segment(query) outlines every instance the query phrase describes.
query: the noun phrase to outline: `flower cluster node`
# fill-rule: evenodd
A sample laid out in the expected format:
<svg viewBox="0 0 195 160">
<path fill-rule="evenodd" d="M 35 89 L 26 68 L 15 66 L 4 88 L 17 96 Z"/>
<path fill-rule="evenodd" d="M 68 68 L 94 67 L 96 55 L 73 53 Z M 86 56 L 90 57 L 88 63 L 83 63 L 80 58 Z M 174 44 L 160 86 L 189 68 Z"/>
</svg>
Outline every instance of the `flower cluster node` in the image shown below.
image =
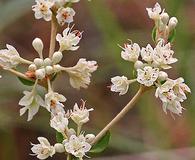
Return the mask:
<svg viewBox="0 0 195 160">
<path fill-rule="evenodd" d="M 183 78 L 180 78 L 176 80 L 171 80 L 167 74 L 166 70 L 172 68 L 171 65 L 177 62 L 177 59 L 173 57 L 174 53 L 171 47 L 171 43 L 167 41 L 170 34 L 172 30 L 177 26 L 178 20 L 174 17 L 169 19 L 169 15 L 163 10 L 162 10 L 160 5 L 157 2 L 153 8 L 147 8 L 148 13 L 149 17 L 155 21 L 155 27 L 157 36 L 156 43 L 155 47 L 149 44 L 145 47 L 141 47 L 136 43 L 131 42 L 131 44 L 126 43 L 124 48 L 120 47 L 122 48 L 121 57 L 125 60 L 134 63 L 134 69 L 136 72 L 135 77 L 136 75 L 136 81 L 142 85 L 148 87 L 152 87 L 152 86 L 156 88 L 156 97 L 159 97 L 163 104 L 163 109 L 164 111 L 168 110 L 173 113 L 180 115 L 182 112 L 182 108 L 180 103 L 184 101 L 186 97 L 185 93 L 190 91 L 189 87 L 185 84 Z M 111 79 L 112 84 L 111 87 L 111 91 L 115 92 L 119 92 L 119 95 L 123 95 L 127 93 L 130 83 L 135 82 L 135 80 L 128 80 L 128 78 L 124 76 L 120 77 L 121 76 L 116 76 Z M 180 98 L 182 94 L 184 98 Z"/>
</svg>

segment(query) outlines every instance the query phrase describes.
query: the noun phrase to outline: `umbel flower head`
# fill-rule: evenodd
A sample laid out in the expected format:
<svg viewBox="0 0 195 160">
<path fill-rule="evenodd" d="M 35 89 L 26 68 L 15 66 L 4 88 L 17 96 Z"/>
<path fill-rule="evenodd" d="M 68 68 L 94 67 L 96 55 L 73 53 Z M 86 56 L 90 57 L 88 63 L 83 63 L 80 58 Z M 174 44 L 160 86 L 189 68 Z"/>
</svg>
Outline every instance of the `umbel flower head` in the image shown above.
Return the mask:
<svg viewBox="0 0 195 160">
<path fill-rule="evenodd" d="M 121 57 L 125 60 L 134 63 L 134 67 L 135 73 L 136 78 L 131 80 L 124 76 L 121 77 L 117 76 L 111 79 L 112 84 L 111 87 L 111 91 L 115 92 L 119 92 L 119 95 L 123 95 L 127 93 L 130 83 L 137 81 L 139 84 L 149 88 L 153 87 L 156 88 L 156 97 L 159 97 L 163 104 L 163 109 L 166 114 L 168 109 L 172 113 L 179 115 L 182 113 L 183 108 L 180 103 L 187 99 L 186 92 L 190 92 L 189 88 L 184 82 L 184 78 L 179 78 L 176 80 L 171 80 L 165 70 L 172 68 L 172 64 L 176 63 L 178 60 L 174 56 L 174 51 L 172 50 L 171 43 L 169 37 L 172 32 L 175 28 L 177 24 L 177 20 L 174 16 L 169 20 L 169 15 L 163 10 L 162 10 L 160 5 L 157 2 L 153 8 L 147 8 L 148 16 L 155 21 L 155 27 L 153 31 L 156 37 L 153 37 L 156 45 L 154 47 L 149 44 L 144 47 L 140 47 L 137 43 L 125 44 L 125 48 L 122 48 Z"/>
</svg>

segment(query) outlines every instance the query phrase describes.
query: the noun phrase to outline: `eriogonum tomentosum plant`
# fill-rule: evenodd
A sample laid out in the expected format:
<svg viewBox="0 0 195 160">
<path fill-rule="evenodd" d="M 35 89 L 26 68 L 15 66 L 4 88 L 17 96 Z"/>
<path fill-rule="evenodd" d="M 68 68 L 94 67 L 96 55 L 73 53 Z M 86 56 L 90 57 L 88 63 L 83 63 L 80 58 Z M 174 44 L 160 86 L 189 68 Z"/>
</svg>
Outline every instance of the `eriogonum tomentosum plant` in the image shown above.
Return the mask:
<svg viewBox="0 0 195 160">
<path fill-rule="evenodd" d="M 17 76 L 23 84 L 33 86 L 31 91 L 23 91 L 24 95 L 19 102 L 19 105 L 22 106 L 20 113 L 21 116 L 27 112 L 28 112 L 28 121 L 32 120 L 39 110 L 40 107 L 44 108 L 49 111 L 51 115 L 50 126 L 56 130 L 57 144 L 51 145 L 47 139 L 43 137 L 38 138 L 39 144 L 32 144 L 32 155 L 37 157 L 39 159 L 45 159 L 52 156 L 56 153 L 64 153 L 67 155 L 67 159 L 77 159 L 82 160 L 92 148 L 92 143 L 96 136 L 92 134 L 87 134 L 83 131 L 82 126 L 89 121 L 89 112 L 93 111 L 93 109 L 87 109 L 83 100 L 81 106 L 76 103 L 72 110 L 64 110 L 64 102 L 67 100 L 65 96 L 53 90 L 52 85 L 59 73 L 66 73 L 70 78 L 70 85 L 74 88 L 78 89 L 83 88 L 87 88 L 90 83 L 90 79 L 93 72 L 97 70 L 97 61 L 88 61 L 84 58 L 79 59 L 78 63 L 72 67 L 64 67 L 60 65 L 64 52 L 69 51 L 75 51 L 79 49 L 79 43 L 82 37 L 82 32 L 73 29 L 73 25 L 70 24 L 73 20 L 76 13 L 72 7 L 72 4 L 81 1 L 79 0 L 35 0 L 35 5 L 31 6 L 36 19 L 43 19 L 46 21 L 51 21 L 51 37 L 49 53 L 47 57 L 43 57 L 44 49 L 44 44 L 40 38 L 35 38 L 32 43 L 32 45 L 38 56 L 33 59 L 32 61 L 22 58 L 14 47 L 10 45 L 7 45 L 7 49 L 0 50 L 0 64 L 1 68 L 11 72 Z M 46 90 L 45 96 L 43 98 L 36 89 L 38 85 L 43 86 Z M 18 71 L 17 66 L 21 64 L 26 64 L 27 68 L 25 73 Z M 62 34 L 57 33 L 57 28 L 66 26 Z M 71 128 L 69 124 L 70 119 L 76 124 L 77 128 Z M 56 51 L 56 40 L 59 44 L 59 48 Z"/>
<path fill-rule="evenodd" d="M 167 70 L 172 68 L 172 64 L 176 63 L 178 60 L 174 56 L 174 52 L 172 48 L 172 43 L 175 37 L 176 32 L 176 28 L 178 21 L 176 17 L 169 18 L 169 16 L 164 9 L 162 10 L 160 5 L 157 2 L 153 8 L 146 8 L 150 19 L 154 20 L 155 25 L 152 32 L 152 38 L 155 44 L 153 45 L 149 44 L 144 47 L 140 47 L 137 43 L 133 43 L 130 39 L 130 43 L 125 43 L 122 49 L 121 54 L 121 58 L 134 64 L 134 72 L 135 78 L 131 79 L 127 77 L 123 76 L 116 76 L 111 79 L 112 84 L 110 88 L 112 92 L 117 92 L 121 95 L 127 94 L 130 84 L 137 82 L 140 84 L 140 88 L 134 97 L 112 121 L 97 135 L 93 143 L 95 143 L 122 118 L 123 118 L 134 105 L 145 91 L 151 89 L 156 89 L 155 96 L 161 100 L 163 104 L 163 109 L 166 114 L 167 110 L 172 114 L 181 115 L 183 108 L 181 105 L 182 102 L 187 99 L 186 94 L 187 93 L 191 92 L 189 87 L 184 83 L 184 78 L 179 78 L 175 80 L 171 79 L 168 74 Z"/>
<path fill-rule="evenodd" d="M 183 108 L 180 104 L 187 99 L 186 94 L 190 89 L 184 82 L 184 78 L 179 78 L 175 80 L 171 79 L 166 72 L 177 60 L 174 56 L 174 52 L 171 47 L 176 32 L 175 28 L 178 22 L 175 17 L 169 18 L 169 15 L 162 9 L 157 2 L 153 8 L 147 8 L 148 16 L 156 22 L 152 33 L 152 37 L 155 43 L 153 46 L 149 44 L 145 47 L 141 47 L 136 43 L 131 42 L 126 44 L 122 47 L 121 57 L 125 60 L 134 63 L 135 78 L 131 79 L 124 76 L 116 76 L 111 79 L 111 91 L 120 93 L 119 95 L 127 94 L 130 84 L 137 82 L 140 84 L 140 88 L 136 94 L 118 115 L 96 136 L 93 134 L 86 134 L 83 130 L 82 126 L 89 121 L 89 115 L 93 108 L 86 108 L 86 103 L 82 100 L 80 107 L 76 102 L 72 110 L 64 110 L 64 102 L 68 99 L 64 96 L 55 91 L 52 86 L 56 76 L 60 73 L 67 73 L 70 78 L 70 85 L 74 88 L 79 89 L 88 87 L 92 73 L 97 70 L 97 61 L 88 61 L 84 58 L 79 59 L 76 65 L 72 67 L 64 67 L 59 64 L 63 57 L 64 51 L 75 51 L 79 49 L 79 43 L 82 37 L 82 32 L 73 29 L 74 25 L 70 25 L 74 20 L 74 16 L 76 13 L 71 5 L 81 0 L 35 0 L 35 4 L 32 8 L 36 19 L 43 19 L 46 21 L 51 21 L 51 36 L 50 47 L 48 57 L 44 58 L 43 53 L 44 46 L 41 38 L 35 38 L 31 44 L 39 55 L 32 62 L 21 57 L 15 48 L 8 44 L 6 49 L 0 50 L 0 66 L 5 70 L 9 71 L 14 74 L 26 85 L 33 86 L 31 91 L 24 91 L 24 97 L 18 102 L 21 107 L 20 112 L 20 116 L 28 112 L 28 121 L 32 120 L 41 107 L 45 108 L 51 114 L 50 122 L 50 126 L 56 130 L 56 142 L 53 146 L 45 137 L 38 137 L 39 144 L 32 144 L 32 155 L 40 159 L 46 159 L 49 157 L 53 157 L 55 153 L 61 153 L 65 154 L 68 160 L 82 160 L 90 154 L 102 152 L 108 144 L 110 136 L 109 130 L 131 109 L 145 91 L 151 89 L 156 88 L 155 96 L 161 100 L 163 104 L 163 109 L 166 114 L 168 109 L 173 114 L 181 115 Z M 44 98 L 40 96 L 36 89 L 38 85 L 43 86 L 46 90 Z M 17 66 L 21 64 L 28 65 L 26 72 L 22 73 L 17 70 Z M 67 25 L 62 34 L 58 33 L 57 27 Z M 74 123 L 77 128 L 71 127 L 70 121 Z M 59 49 L 56 50 L 56 40 L 59 44 Z"/>
</svg>

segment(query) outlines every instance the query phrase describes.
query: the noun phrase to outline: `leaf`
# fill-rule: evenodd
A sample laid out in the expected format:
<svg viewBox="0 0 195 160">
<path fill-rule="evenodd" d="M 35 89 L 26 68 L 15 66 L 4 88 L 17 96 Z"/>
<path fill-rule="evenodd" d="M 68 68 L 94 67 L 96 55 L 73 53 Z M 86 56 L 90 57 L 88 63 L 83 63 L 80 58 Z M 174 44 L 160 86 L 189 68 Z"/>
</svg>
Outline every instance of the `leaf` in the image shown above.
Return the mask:
<svg viewBox="0 0 195 160">
<path fill-rule="evenodd" d="M 29 80 L 23 79 L 25 78 L 18 77 L 19 81 L 23 84 L 27 86 L 33 86 L 34 84 L 34 82 Z"/>
<path fill-rule="evenodd" d="M 155 26 L 152 31 L 152 39 L 155 43 L 156 41 L 156 30 L 157 30 Z"/>
<path fill-rule="evenodd" d="M 109 131 L 95 144 L 89 152 L 90 153 L 100 153 L 104 151 L 108 146 L 111 135 Z"/>
<path fill-rule="evenodd" d="M 56 140 L 58 143 L 62 143 L 64 139 L 63 135 L 61 133 L 57 132 L 56 133 Z"/>
<path fill-rule="evenodd" d="M 170 34 L 168 40 L 168 42 L 172 43 L 175 39 L 176 33 L 176 29 L 174 29 Z"/>
<path fill-rule="evenodd" d="M 52 75 L 51 79 L 52 83 L 57 77 L 57 73 L 56 73 Z"/>
</svg>

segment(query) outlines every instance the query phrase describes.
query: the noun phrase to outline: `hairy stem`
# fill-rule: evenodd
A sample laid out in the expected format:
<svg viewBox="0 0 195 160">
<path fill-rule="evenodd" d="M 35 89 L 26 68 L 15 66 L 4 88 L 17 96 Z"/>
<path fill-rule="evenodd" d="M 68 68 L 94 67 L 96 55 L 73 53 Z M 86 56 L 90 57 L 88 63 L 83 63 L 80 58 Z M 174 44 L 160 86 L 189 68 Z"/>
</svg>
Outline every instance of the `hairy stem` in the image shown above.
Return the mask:
<svg viewBox="0 0 195 160">
<path fill-rule="evenodd" d="M 139 99 L 144 92 L 146 91 L 146 87 L 142 86 L 140 86 L 140 88 L 136 94 L 131 100 L 123 109 L 108 125 L 98 134 L 92 144 L 92 145 L 98 142 L 106 133 L 108 131 L 119 121 L 128 113 L 130 109 L 132 109 L 135 104 Z"/>
<path fill-rule="evenodd" d="M 67 156 L 67 160 L 71 160 L 72 158 L 71 154 L 68 154 Z"/>
<path fill-rule="evenodd" d="M 51 23 L 51 33 L 50 44 L 49 55 L 50 59 L 53 55 L 55 50 L 56 40 L 57 31 L 58 27 L 58 24 L 57 24 L 55 16 L 53 15 Z"/>
<path fill-rule="evenodd" d="M 32 79 L 28 77 L 24 74 L 13 69 L 8 69 L 9 72 L 10 70 L 10 72 L 18 77 L 28 80 L 34 82 L 34 80 L 32 80 Z"/>
</svg>

